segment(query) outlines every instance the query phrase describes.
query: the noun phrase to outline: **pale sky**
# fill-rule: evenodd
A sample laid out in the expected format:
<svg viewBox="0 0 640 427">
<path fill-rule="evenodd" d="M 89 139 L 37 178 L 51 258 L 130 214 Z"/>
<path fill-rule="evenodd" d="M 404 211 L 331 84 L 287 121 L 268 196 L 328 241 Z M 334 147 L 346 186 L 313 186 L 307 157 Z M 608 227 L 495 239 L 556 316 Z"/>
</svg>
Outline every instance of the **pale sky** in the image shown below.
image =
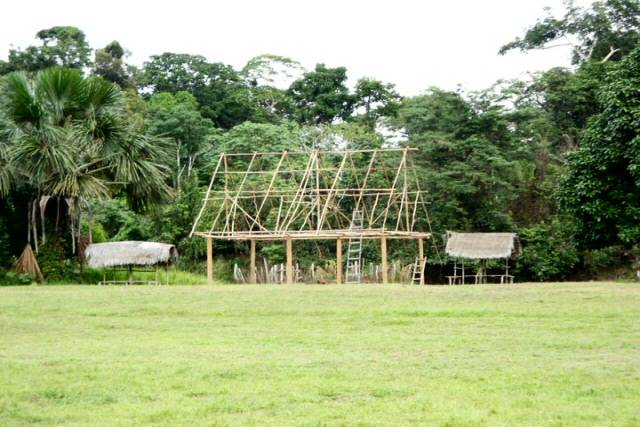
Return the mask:
<svg viewBox="0 0 640 427">
<path fill-rule="evenodd" d="M 500 46 L 518 36 L 541 15 L 545 6 L 562 11 L 562 0 L 447 0 L 441 1 L 407 0 L 292 0 L 160 1 L 113 0 L 96 2 L 73 0 L 44 1 L 20 0 L 3 4 L 0 22 L 0 57 L 6 58 L 10 47 L 25 47 L 33 43 L 36 31 L 56 25 L 75 25 L 85 32 L 92 47 L 102 47 L 115 39 L 132 53 L 129 62 L 140 66 L 150 55 L 166 52 L 200 54 L 212 61 L 228 63 L 239 69 L 252 57 L 265 53 L 287 56 L 300 62 L 309 70 L 319 61 L 331 66 L 346 66 L 351 81 L 366 76 L 393 83 L 402 95 L 415 95 L 432 86 L 454 90 L 460 83 L 465 89 L 476 90 L 488 87 L 498 79 L 521 77 L 528 71 L 544 70 L 554 66 L 569 65 L 569 52 L 565 47 L 524 54 L 513 52 L 505 56 L 496 55 Z"/>
</svg>

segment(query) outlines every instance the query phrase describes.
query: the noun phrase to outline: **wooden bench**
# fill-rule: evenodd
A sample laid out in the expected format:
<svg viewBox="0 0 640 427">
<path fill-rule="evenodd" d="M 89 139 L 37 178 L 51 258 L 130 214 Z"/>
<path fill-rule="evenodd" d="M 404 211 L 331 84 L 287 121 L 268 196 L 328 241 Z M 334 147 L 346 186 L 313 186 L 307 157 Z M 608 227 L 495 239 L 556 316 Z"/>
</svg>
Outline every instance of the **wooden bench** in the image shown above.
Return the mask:
<svg viewBox="0 0 640 427">
<path fill-rule="evenodd" d="M 488 278 L 499 278 L 499 284 L 514 284 L 514 276 L 507 274 L 496 274 L 494 275 L 467 275 L 445 276 L 448 280 L 448 285 L 465 284 L 466 278 L 473 279 L 466 283 L 480 284 L 487 283 L 486 280 Z"/>
</svg>

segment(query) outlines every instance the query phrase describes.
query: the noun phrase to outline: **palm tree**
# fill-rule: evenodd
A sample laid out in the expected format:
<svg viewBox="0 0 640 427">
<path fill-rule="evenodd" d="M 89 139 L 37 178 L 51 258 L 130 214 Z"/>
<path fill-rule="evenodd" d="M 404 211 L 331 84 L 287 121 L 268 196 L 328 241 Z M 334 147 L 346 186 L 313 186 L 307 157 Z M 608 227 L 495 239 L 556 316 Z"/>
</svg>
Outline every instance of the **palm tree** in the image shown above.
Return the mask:
<svg viewBox="0 0 640 427">
<path fill-rule="evenodd" d="M 30 233 L 37 248 L 37 213 L 39 209 L 43 229 L 47 202 L 53 199 L 66 204 L 74 251 L 77 227 L 82 206 L 91 199 L 104 198 L 123 191 L 132 203 L 140 207 L 166 201 L 171 192 L 166 180 L 169 170 L 163 163 L 167 157 L 161 141 L 140 134 L 128 125 L 120 91 L 116 85 L 97 77 L 85 78 L 77 69 L 51 68 L 40 72 L 32 78 L 21 72 L 11 74 L 6 78 L 3 103 L 6 120 L 4 138 L 0 135 L 0 166 L 4 166 L 0 178 L 0 198 L 10 185 L 24 185 L 33 196 L 30 211 Z"/>
</svg>

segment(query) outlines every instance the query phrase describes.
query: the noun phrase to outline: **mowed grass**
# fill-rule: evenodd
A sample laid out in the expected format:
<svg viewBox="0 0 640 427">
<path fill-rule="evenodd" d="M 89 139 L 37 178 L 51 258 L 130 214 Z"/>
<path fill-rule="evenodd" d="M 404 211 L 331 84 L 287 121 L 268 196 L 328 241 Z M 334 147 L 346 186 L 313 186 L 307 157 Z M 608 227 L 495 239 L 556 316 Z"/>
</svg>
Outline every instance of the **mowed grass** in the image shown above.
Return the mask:
<svg viewBox="0 0 640 427">
<path fill-rule="evenodd" d="M 204 286 L 136 287 L 56 286 L 0 288 L 0 425 L 53 424 L 98 425 L 523 425 L 640 425 L 640 285 L 627 283 L 568 283 L 464 286 Z"/>
</svg>

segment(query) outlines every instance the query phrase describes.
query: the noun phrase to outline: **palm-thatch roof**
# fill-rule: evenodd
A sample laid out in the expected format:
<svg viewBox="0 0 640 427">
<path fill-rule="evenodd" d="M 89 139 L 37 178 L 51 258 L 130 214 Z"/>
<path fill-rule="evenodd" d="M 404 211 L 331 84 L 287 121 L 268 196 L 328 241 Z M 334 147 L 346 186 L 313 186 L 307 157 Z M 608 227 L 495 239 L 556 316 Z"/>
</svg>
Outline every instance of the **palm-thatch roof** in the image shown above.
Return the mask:
<svg viewBox="0 0 640 427">
<path fill-rule="evenodd" d="M 154 242 L 130 241 L 124 241 L 122 242 L 115 242 L 92 244 L 88 246 L 85 252 L 89 267 L 95 268 L 117 266 L 142 265 L 149 265 L 168 264 L 172 262 L 177 255 L 177 251 L 174 245 Z"/>
<path fill-rule="evenodd" d="M 460 233 L 448 231 L 446 237 L 446 246 L 445 251 L 447 255 L 458 258 L 477 259 L 495 259 L 508 258 L 520 252 L 520 244 L 517 234 L 513 233 Z"/>
</svg>

